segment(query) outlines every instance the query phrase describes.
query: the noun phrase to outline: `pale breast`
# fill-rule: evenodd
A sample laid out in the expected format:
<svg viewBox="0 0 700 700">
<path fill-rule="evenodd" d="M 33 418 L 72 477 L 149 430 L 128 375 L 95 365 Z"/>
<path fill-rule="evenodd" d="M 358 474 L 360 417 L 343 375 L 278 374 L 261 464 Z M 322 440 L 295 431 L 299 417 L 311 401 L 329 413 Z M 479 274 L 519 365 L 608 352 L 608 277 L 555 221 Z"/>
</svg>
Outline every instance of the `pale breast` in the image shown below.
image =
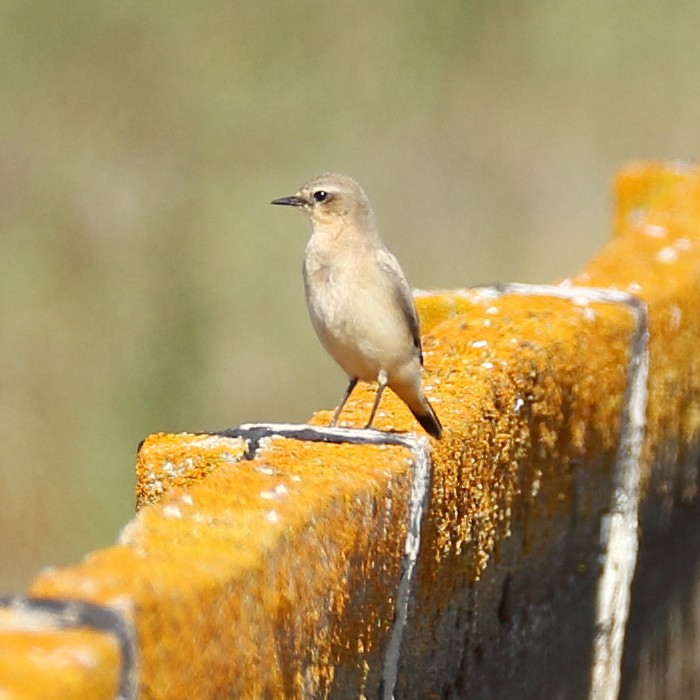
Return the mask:
<svg viewBox="0 0 700 700">
<path fill-rule="evenodd" d="M 389 377 L 415 358 L 417 352 L 405 314 L 397 303 L 392 281 L 374 262 L 373 258 L 356 251 L 345 251 L 342 256 L 334 256 L 312 245 L 313 238 L 307 247 L 304 268 L 304 275 L 307 305 L 313 326 L 323 346 L 348 375 L 368 381 L 375 381 L 380 370 L 386 371 Z"/>
</svg>

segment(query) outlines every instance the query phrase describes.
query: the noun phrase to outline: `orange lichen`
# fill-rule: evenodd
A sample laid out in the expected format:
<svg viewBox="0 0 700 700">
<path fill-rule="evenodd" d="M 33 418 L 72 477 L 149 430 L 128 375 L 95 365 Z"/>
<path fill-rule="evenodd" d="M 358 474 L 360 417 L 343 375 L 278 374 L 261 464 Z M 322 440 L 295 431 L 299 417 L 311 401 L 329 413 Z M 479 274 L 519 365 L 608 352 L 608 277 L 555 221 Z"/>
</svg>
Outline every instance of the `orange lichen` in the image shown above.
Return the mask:
<svg viewBox="0 0 700 700">
<path fill-rule="evenodd" d="M 618 176 L 616 188 L 619 205 L 616 217 L 616 236 L 586 267 L 574 280 L 578 284 L 615 287 L 638 296 L 648 304 L 650 337 L 650 383 L 642 478 L 646 484 L 652 478 L 651 469 L 655 464 L 657 481 L 672 480 L 677 463 L 682 463 L 700 433 L 700 355 L 697 350 L 700 337 L 700 169 L 681 166 L 646 165 L 632 166 Z M 660 460 L 662 448 L 666 453 Z"/>
<path fill-rule="evenodd" d="M 489 559 L 497 541 L 509 535 L 515 516 L 526 532 L 529 520 L 569 509 L 571 462 L 611 461 L 617 441 L 625 387 L 633 320 L 628 309 L 598 304 L 579 306 L 571 301 L 542 297 L 504 296 L 495 301 L 478 301 L 478 294 L 468 315 L 448 319 L 435 328 L 425 345 L 440 363 L 429 380 L 440 387 L 436 408 L 447 428 L 445 437 L 435 450 L 429 551 L 436 566 L 446 557 L 457 557 L 469 546 L 472 551 L 471 566 L 462 569 L 466 581 L 479 576 Z"/>
<path fill-rule="evenodd" d="M 359 646 L 374 668 L 379 643 L 386 638 L 393 614 L 391 592 L 396 590 L 405 536 L 411 457 L 403 447 L 376 448 L 368 461 L 366 447 L 273 440 L 260 460 L 220 464 L 216 470 L 187 489 L 174 488 L 158 503 L 144 507 L 123 533 L 121 546 L 97 553 L 75 568 L 42 574 L 31 587 L 34 596 L 77 596 L 123 609 L 135 617 L 142 653 L 142 690 L 144 698 L 213 697 L 254 697 L 256 693 L 292 697 L 314 688 L 321 696 L 341 667 L 355 668 Z M 188 659 L 188 663 L 164 663 L 168 659 Z"/>
<path fill-rule="evenodd" d="M 112 700 L 116 697 L 119 686 L 120 660 L 116 640 L 108 635 L 87 629 L 70 629 L 58 630 L 44 626 L 33 628 L 17 623 L 15 613 L 10 611 L 0 611 L 0 694 L 1 698 L 29 700 L 63 700 L 68 697 L 74 700 Z"/>
<path fill-rule="evenodd" d="M 165 492 L 176 486 L 185 486 L 201 479 L 222 464 L 236 462 L 243 458 L 246 448 L 243 440 L 224 438 L 212 435 L 181 434 L 177 435 L 160 433 L 152 435 L 144 440 L 138 451 L 136 466 L 137 485 L 136 490 L 136 501 L 137 509 L 148 503 L 158 502 Z"/>
</svg>

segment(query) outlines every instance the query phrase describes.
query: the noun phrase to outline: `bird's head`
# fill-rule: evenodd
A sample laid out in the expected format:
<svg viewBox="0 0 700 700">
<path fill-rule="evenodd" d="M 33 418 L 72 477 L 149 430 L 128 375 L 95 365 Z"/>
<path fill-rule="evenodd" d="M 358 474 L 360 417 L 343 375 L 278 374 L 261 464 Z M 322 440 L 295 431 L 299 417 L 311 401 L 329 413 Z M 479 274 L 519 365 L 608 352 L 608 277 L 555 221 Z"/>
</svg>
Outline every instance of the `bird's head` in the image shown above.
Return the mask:
<svg viewBox="0 0 700 700">
<path fill-rule="evenodd" d="M 375 225 L 372 210 L 367 196 L 359 184 L 351 177 L 335 173 L 327 173 L 316 177 L 304 184 L 295 195 L 272 200 L 272 204 L 297 207 L 307 214 L 315 228 L 326 229 L 338 226 L 352 225 L 364 231 L 374 231 Z"/>
</svg>

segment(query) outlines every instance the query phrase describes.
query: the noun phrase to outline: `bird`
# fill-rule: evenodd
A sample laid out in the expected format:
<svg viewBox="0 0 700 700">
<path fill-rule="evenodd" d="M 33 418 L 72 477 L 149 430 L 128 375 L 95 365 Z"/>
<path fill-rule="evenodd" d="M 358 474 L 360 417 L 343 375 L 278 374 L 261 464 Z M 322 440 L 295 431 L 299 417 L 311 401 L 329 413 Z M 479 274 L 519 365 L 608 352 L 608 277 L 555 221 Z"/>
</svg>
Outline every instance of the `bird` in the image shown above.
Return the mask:
<svg viewBox="0 0 700 700">
<path fill-rule="evenodd" d="M 434 438 L 440 439 L 443 431 L 437 415 L 427 398 L 422 383 L 423 357 L 418 316 L 410 286 L 398 261 L 381 240 L 370 201 L 361 186 L 351 177 L 337 173 L 327 173 L 315 177 L 302 186 L 296 194 L 272 200 L 271 204 L 297 208 L 306 214 L 311 223 L 311 233 L 304 252 L 303 273 L 306 301 L 311 323 L 322 345 L 348 376 L 350 382 L 330 424 L 335 426 L 358 381 L 377 383 L 378 387 L 366 428 L 371 428 L 384 390 L 387 386 L 406 404 L 425 431 Z"/>
</svg>

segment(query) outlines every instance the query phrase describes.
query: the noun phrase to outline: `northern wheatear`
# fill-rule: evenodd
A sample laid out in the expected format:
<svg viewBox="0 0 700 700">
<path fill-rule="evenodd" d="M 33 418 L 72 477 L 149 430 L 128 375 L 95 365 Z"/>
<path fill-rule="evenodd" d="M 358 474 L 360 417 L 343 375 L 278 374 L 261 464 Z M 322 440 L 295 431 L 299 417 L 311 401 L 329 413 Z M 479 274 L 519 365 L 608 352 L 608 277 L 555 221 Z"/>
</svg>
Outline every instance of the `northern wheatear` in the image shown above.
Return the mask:
<svg viewBox="0 0 700 700">
<path fill-rule="evenodd" d="M 421 381 L 423 361 L 418 319 L 412 294 L 400 265 L 380 239 L 373 212 L 366 194 L 357 182 L 348 176 L 331 173 L 316 177 L 307 183 L 294 195 L 273 200 L 272 204 L 293 206 L 301 209 L 311 219 L 312 231 L 306 247 L 303 268 L 307 306 L 313 326 L 323 346 L 349 376 L 349 385 L 331 423 L 335 425 L 342 410 L 359 380 L 378 383 L 378 389 L 366 429 L 371 427 L 385 386 L 389 386 L 406 404 L 424 429 L 439 440 L 443 427 L 424 393 Z"/>
</svg>

